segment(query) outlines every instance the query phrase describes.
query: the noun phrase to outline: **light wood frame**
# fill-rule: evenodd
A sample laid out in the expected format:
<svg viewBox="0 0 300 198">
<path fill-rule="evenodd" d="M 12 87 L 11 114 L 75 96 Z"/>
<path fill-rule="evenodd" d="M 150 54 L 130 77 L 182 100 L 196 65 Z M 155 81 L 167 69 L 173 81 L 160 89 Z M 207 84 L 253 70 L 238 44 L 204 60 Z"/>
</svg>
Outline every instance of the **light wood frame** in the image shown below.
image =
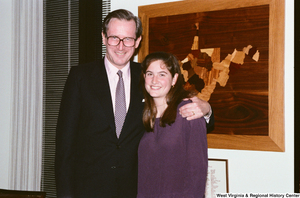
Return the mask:
<svg viewBox="0 0 300 198">
<path fill-rule="evenodd" d="M 164 16 L 210 11 L 214 11 L 237 8 L 264 5 L 269 5 L 270 9 L 269 20 L 269 98 L 269 110 L 268 114 L 269 118 L 269 129 L 268 136 L 244 135 L 210 134 L 207 135 L 209 148 L 228 149 L 253 150 L 268 151 L 274 151 L 285 152 L 284 117 L 284 20 L 285 0 L 208 0 L 186 0 L 176 2 L 156 4 L 138 7 L 139 18 L 141 19 L 144 28 L 143 39 L 138 55 L 139 63 L 149 52 L 149 18 Z"/>
</svg>

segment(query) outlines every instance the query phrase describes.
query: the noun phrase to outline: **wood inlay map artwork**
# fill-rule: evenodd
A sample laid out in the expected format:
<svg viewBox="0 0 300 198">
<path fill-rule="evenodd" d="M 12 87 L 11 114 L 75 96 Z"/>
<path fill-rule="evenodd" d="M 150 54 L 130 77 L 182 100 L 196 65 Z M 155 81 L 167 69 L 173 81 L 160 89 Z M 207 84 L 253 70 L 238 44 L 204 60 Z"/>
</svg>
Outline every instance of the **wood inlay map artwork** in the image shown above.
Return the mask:
<svg viewBox="0 0 300 198">
<path fill-rule="evenodd" d="M 228 55 L 224 60 L 220 61 L 220 48 L 199 49 L 199 23 L 196 23 L 195 25 L 197 29 L 197 34 L 194 38 L 194 41 L 191 48 L 191 51 L 184 60 L 180 61 L 182 74 L 186 83 L 185 88 L 191 90 L 198 92 L 197 96 L 205 101 L 209 101 L 211 95 L 216 87 L 216 83 L 220 83 L 220 86 L 225 87 L 229 78 L 229 72 L 233 73 L 237 70 L 243 65 L 246 54 L 247 55 L 251 56 L 253 60 L 258 61 L 259 57 L 259 51 L 254 47 L 250 45 L 243 48 L 243 51 L 238 51 L 234 49 L 233 53 Z"/>
<path fill-rule="evenodd" d="M 201 98 L 208 100 L 213 109 L 215 121 L 214 130 L 207 134 L 208 148 L 271 151 L 285 152 L 284 117 L 284 28 L 285 5 L 283 0 L 244 0 L 238 2 L 234 0 L 216 0 L 212 1 L 198 0 L 186 0 L 173 2 L 147 5 L 138 7 L 139 16 L 143 25 L 143 38 L 138 53 L 138 62 L 143 61 L 147 54 L 158 51 L 165 51 L 176 55 L 180 63 L 187 82 L 185 86 L 201 92 Z"/>
</svg>

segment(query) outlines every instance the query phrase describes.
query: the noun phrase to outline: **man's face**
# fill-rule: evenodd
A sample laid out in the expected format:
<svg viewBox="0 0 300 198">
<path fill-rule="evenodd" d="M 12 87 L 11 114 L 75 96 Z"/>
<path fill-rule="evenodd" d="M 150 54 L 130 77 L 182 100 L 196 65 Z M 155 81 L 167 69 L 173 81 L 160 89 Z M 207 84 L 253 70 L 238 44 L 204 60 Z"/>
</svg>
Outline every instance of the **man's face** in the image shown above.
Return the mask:
<svg viewBox="0 0 300 198">
<path fill-rule="evenodd" d="M 113 65 L 119 69 L 121 69 L 129 62 L 135 51 L 135 50 L 139 45 L 141 38 L 142 37 L 136 38 L 135 32 L 136 30 L 136 25 L 134 21 L 132 19 L 131 21 L 115 19 L 114 17 L 109 23 L 107 33 L 107 37 L 115 36 L 120 38 L 121 39 L 126 38 L 124 37 L 129 37 L 137 39 L 134 46 L 132 47 L 125 47 L 122 40 L 117 46 L 114 46 L 108 45 L 107 39 L 103 33 L 102 34 L 103 42 L 106 46 L 106 55 L 108 59 Z"/>
</svg>

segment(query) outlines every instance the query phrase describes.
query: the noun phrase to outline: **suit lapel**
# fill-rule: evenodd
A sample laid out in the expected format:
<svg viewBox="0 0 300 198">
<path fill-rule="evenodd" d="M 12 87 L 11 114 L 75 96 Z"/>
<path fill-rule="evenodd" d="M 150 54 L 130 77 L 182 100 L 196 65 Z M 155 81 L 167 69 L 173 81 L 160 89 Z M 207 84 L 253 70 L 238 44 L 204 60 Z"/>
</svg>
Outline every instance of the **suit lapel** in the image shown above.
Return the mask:
<svg viewBox="0 0 300 198">
<path fill-rule="evenodd" d="M 104 64 L 104 60 L 102 60 L 101 64 L 96 67 L 95 68 L 94 72 L 92 72 L 91 77 L 91 85 L 100 101 L 110 126 L 115 131 L 114 115 L 113 110 L 111 95 L 109 85 L 108 79 Z"/>
<path fill-rule="evenodd" d="M 140 89 L 139 84 L 140 75 L 141 71 L 141 67 L 140 64 L 134 63 L 132 62 L 130 63 L 131 81 L 130 102 L 129 107 L 123 127 L 120 137 L 120 141 L 121 140 L 126 137 L 127 134 L 131 131 L 132 127 L 134 127 L 136 123 L 140 124 L 142 117 L 143 104 L 142 103 L 143 95 Z"/>
</svg>

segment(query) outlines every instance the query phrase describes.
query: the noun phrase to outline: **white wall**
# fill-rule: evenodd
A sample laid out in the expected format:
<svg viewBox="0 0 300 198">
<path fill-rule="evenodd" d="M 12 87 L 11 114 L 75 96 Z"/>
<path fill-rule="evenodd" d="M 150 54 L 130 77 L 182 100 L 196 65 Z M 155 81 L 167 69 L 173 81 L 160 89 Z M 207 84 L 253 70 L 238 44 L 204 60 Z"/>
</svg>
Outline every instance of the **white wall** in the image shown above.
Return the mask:
<svg viewBox="0 0 300 198">
<path fill-rule="evenodd" d="M 211 158 L 228 159 L 229 177 L 229 191 L 236 193 L 246 193 L 255 192 L 266 193 L 275 192 L 279 193 L 294 192 L 294 131 L 294 61 L 294 30 L 294 0 L 286 0 L 286 4 L 285 45 L 285 134 L 286 132 L 285 138 L 286 152 L 272 152 L 250 151 L 229 150 L 217 149 L 209 149 L 209 157 Z M 136 16 L 138 13 L 138 6 L 158 3 L 171 2 L 173 0 L 111 0 L 111 10 L 122 8 L 132 11 Z"/>
<path fill-rule="evenodd" d="M 10 137 L 9 133 L 10 129 L 11 105 L 11 58 L 11 49 L 12 41 L 11 43 L 12 33 L 12 2 L 9 0 L 0 0 L 0 188 L 8 188 L 9 149 L 9 143 Z"/>
</svg>

